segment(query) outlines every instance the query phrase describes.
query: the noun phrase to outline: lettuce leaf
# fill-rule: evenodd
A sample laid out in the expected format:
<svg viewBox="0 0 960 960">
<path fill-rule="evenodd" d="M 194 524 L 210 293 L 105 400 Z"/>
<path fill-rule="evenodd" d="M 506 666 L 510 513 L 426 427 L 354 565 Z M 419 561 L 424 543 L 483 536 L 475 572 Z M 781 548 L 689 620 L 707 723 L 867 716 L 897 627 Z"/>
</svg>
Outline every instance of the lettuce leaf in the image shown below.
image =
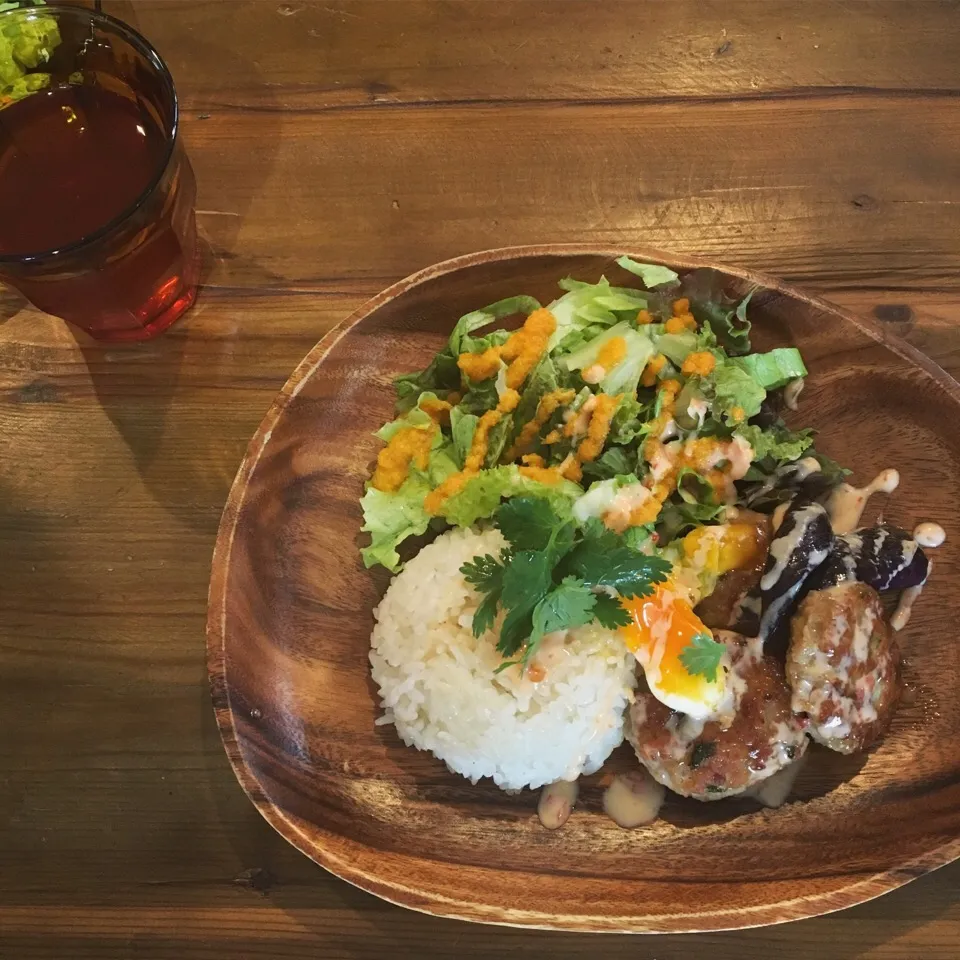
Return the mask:
<svg viewBox="0 0 960 960">
<path fill-rule="evenodd" d="M 670 283 L 676 282 L 679 278 L 677 273 L 664 266 L 637 262 L 626 256 L 622 256 L 615 261 L 623 269 L 639 277 L 648 289 Z"/>
<path fill-rule="evenodd" d="M 551 357 L 546 352 L 528 377 L 512 420 L 517 428 L 510 439 L 513 440 L 521 427 L 535 417 L 541 399 L 545 394 L 559 389 L 566 381 Z"/>
<path fill-rule="evenodd" d="M 391 440 L 396 433 L 403 428 L 412 427 L 419 429 L 433 429 L 435 424 L 431 417 L 421 409 L 421 404 L 429 400 L 437 400 L 435 393 L 427 391 L 420 395 L 415 406 L 399 417 L 385 424 L 375 432 L 375 436 L 387 443 Z M 434 448 L 440 446 L 443 441 L 439 430 L 432 444 Z"/>
<path fill-rule="evenodd" d="M 790 381 L 807 376 L 808 372 L 803 362 L 800 352 L 795 348 L 777 348 L 766 353 L 749 355 L 736 358 L 732 361 L 746 372 L 765 389 L 772 390 L 785 386 Z"/>
<path fill-rule="evenodd" d="M 436 355 L 426 369 L 421 372 L 401 375 L 394 379 L 394 387 L 397 398 L 397 409 L 401 413 L 417 404 L 419 396 L 426 391 L 446 393 L 460 389 L 460 371 L 457 365 L 457 358 L 450 354 L 449 349 L 445 349 Z"/>
<path fill-rule="evenodd" d="M 459 405 L 452 409 L 450 414 L 451 430 L 455 455 L 459 468 L 462 469 L 472 444 L 474 434 L 479 421 L 479 417 L 466 411 Z"/>
<path fill-rule="evenodd" d="M 584 342 L 578 335 L 583 335 L 592 327 L 590 340 L 605 327 L 611 326 L 622 320 L 635 320 L 638 313 L 647 306 L 647 299 L 642 292 L 630 288 L 612 287 L 607 279 L 602 276 L 598 283 L 590 284 L 568 278 L 561 281 L 560 286 L 568 292 L 548 306 L 556 321 L 556 329 L 549 342 L 548 349 L 553 354 L 562 344 L 563 352 L 567 352 Z"/>
<path fill-rule="evenodd" d="M 754 450 L 754 459 L 758 461 L 770 458 L 778 463 L 790 462 L 801 458 L 813 445 L 813 431 L 809 428 L 795 432 L 791 431 L 784 426 L 776 426 L 765 430 L 755 425 L 745 425 L 737 428 L 735 432 L 748 442 Z"/>
<path fill-rule="evenodd" d="M 733 360 L 723 362 L 719 361 L 710 379 L 715 390 L 715 406 L 728 416 L 734 408 L 741 408 L 746 420 L 760 412 L 761 405 L 766 396 L 766 391 L 749 373 L 744 370 Z"/>
<path fill-rule="evenodd" d="M 559 365 L 569 370 L 584 370 L 597 362 L 600 352 L 607 343 L 615 338 L 622 338 L 626 346 L 626 355 L 620 363 L 610 369 L 599 385 L 600 392 L 611 394 L 623 393 L 635 394 L 643 370 L 655 351 L 653 343 L 647 333 L 636 330 L 628 321 L 622 321 L 611 327 L 576 350 L 558 359 Z"/>
<path fill-rule="evenodd" d="M 424 499 L 433 488 L 457 470 L 451 444 L 432 451 L 426 472 L 411 467 L 410 475 L 396 492 L 381 491 L 369 485 L 360 502 L 364 519 L 361 530 L 371 534 L 371 544 L 360 551 L 366 568 L 379 564 L 394 572 L 401 567 L 397 546 L 408 537 L 421 535 L 426 532 L 432 518 L 424 508 Z"/>
<path fill-rule="evenodd" d="M 524 493 L 539 496 L 565 509 L 584 492 L 579 485 L 564 480 L 557 484 L 544 484 L 521 474 L 517 466 L 511 464 L 482 471 L 467 482 L 462 489 L 448 498 L 445 503 L 441 515 L 448 522 L 457 526 L 471 526 L 479 520 L 491 517 L 503 499 Z"/>
<path fill-rule="evenodd" d="M 755 290 L 751 290 L 739 303 L 728 296 L 724 289 L 728 279 L 711 268 L 694 270 L 685 276 L 682 283 L 681 294 L 690 300 L 690 310 L 700 325 L 710 324 L 716 336 L 718 345 L 730 356 L 749 354 L 751 347 L 749 336 L 751 324 L 747 317 L 747 308 Z"/>
<path fill-rule="evenodd" d="M 624 487 L 639 483 L 638 478 L 628 471 L 623 474 L 618 474 L 591 485 L 588 491 L 578 498 L 573 505 L 573 515 L 580 524 L 584 524 L 592 518 L 600 519 L 605 512 L 610 509 L 619 491 Z"/>
<path fill-rule="evenodd" d="M 638 459 L 637 452 L 622 446 L 609 446 L 596 460 L 584 463 L 582 468 L 584 476 L 592 480 L 603 480 L 631 473 L 637 469 Z"/>
<path fill-rule="evenodd" d="M 459 319 L 450 335 L 448 345 L 450 353 L 455 357 L 464 352 L 478 352 L 471 348 L 471 340 L 476 346 L 476 339 L 469 336 L 473 331 L 496 321 L 518 314 L 526 316 L 542 306 L 534 297 L 520 295 L 498 301 L 480 310 L 470 312 Z"/>
<path fill-rule="evenodd" d="M 680 333 L 664 334 L 656 340 L 656 350 L 679 367 L 689 354 L 697 349 L 698 343 L 697 334 L 692 331 L 685 331 Z"/>
</svg>

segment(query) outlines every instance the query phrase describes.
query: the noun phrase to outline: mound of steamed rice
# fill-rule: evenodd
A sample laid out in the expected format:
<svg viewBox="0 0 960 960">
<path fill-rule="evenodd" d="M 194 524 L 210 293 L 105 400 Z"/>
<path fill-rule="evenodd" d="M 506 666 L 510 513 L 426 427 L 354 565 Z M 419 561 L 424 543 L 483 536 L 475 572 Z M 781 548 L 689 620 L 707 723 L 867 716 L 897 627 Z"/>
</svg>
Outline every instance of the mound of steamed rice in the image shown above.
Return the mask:
<svg viewBox="0 0 960 960">
<path fill-rule="evenodd" d="M 433 753 L 451 769 L 475 782 L 485 776 L 506 790 L 534 787 L 596 771 L 623 739 L 624 715 L 634 687 L 634 662 L 616 633 L 594 624 L 545 637 L 535 659 L 545 676 L 539 683 L 522 676 L 517 666 L 495 674 L 502 661 L 493 631 L 475 639 L 470 625 L 480 598 L 460 572 L 461 565 L 482 554 L 497 555 L 505 543 L 499 531 L 454 529 L 424 548 L 394 579 L 376 611 L 370 656 L 373 678 L 379 687 L 384 714 L 377 722 L 394 724 L 404 743 Z"/>
</svg>

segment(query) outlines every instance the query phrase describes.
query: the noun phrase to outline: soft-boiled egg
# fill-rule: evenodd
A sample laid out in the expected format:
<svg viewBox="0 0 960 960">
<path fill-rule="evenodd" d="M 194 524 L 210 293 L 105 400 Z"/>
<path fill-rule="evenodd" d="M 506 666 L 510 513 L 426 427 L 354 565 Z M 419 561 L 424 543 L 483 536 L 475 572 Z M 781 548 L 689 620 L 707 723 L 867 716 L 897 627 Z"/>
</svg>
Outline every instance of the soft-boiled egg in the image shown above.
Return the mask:
<svg viewBox="0 0 960 960">
<path fill-rule="evenodd" d="M 706 719 L 718 709 L 726 694 L 729 659 L 725 651 L 712 677 L 689 671 L 680 657 L 699 634 L 712 642 L 713 634 L 695 614 L 690 603 L 674 583 L 669 580 L 657 587 L 652 595 L 642 598 L 631 598 L 621 601 L 631 616 L 632 623 L 622 629 L 624 641 L 643 669 L 649 687 L 654 696 L 670 708 L 698 719 Z"/>
<path fill-rule="evenodd" d="M 624 599 L 623 604 L 631 616 L 631 624 L 623 628 L 624 641 L 642 667 L 651 692 L 668 707 L 698 719 L 706 719 L 716 712 L 726 694 L 729 657 L 724 651 L 714 675 L 688 671 L 681 657 L 698 636 L 713 642 L 713 634 L 693 611 L 695 604 L 715 587 L 716 579 L 723 573 L 755 563 L 760 549 L 756 529 L 750 524 L 730 523 L 695 529 L 682 539 L 672 553 L 674 567 L 670 578 L 647 597 Z"/>
</svg>

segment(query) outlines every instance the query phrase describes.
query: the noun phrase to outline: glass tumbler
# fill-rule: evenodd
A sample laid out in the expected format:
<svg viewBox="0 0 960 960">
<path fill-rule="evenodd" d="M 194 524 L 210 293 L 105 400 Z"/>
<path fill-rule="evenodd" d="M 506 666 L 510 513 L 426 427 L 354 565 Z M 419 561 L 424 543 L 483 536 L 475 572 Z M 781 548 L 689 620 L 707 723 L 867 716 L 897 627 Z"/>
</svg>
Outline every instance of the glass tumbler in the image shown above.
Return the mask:
<svg viewBox="0 0 960 960">
<path fill-rule="evenodd" d="M 146 340 L 171 326 L 195 301 L 200 270 L 195 221 L 195 177 L 178 135 L 178 100 L 169 70 L 147 41 L 124 23 L 92 10 L 65 6 L 45 6 L 0 12 L 0 279 L 18 290 L 39 309 L 64 319 L 102 341 Z"/>
</svg>

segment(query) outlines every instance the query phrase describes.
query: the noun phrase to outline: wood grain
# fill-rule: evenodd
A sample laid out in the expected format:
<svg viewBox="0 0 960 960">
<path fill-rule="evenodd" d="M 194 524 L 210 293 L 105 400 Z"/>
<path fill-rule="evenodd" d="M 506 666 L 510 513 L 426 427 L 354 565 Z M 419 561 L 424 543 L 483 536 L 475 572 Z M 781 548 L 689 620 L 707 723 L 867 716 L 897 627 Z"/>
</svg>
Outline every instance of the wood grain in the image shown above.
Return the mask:
<svg viewBox="0 0 960 960">
<path fill-rule="evenodd" d="M 600 248 L 523 247 L 472 255 L 430 268 L 380 294 L 322 341 L 297 367 L 252 441 L 225 508 L 213 561 L 208 632 L 211 682 L 220 731 L 240 782 L 267 820 L 294 845 L 336 874 L 392 902 L 448 917 L 523 926 L 601 932 L 683 932 L 738 928 L 817 915 L 870 899 L 960 855 L 960 772 L 955 751 L 944 747 L 960 734 L 960 709 L 953 695 L 960 673 L 951 623 L 960 575 L 953 549 L 941 551 L 922 611 L 904 637 L 911 675 L 925 702 L 901 713 L 880 749 L 846 763 L 824 755 L 798 781 L 798 801 L 772 814 L 729 803 L 701 804 L 670 799 L 656 826 L 632 832 L 619 829 L 590 802 L 588 778 L 579 809 L 561 831 L 547 833 L 534 816 L 536 795 L 529 791 L 511 798 L 487 782 L 474 787 L 374 723 L 379 712 L 366 658 L 373 611 L 387 580 L 382 571 L 364 571 L 357 549 L 363 483 L 378 446 L 372 433 L 392 414 L 394 377 L 425 366 L 449 333 L 456 317 L 519 291 L 548 303 L 562 278 L 630 280 L 614 262 L 618 251 Z M 720 271 L 732 298 L 751 290 L 755 347 L 798 346 L 811 370 L 804 420 L 819 429 L 821 448 L 868 477 L 894 461 L 901 467 L 901 495 L 886 509 L 890 520 L 909 529 L 925 516 L 946 517 L 948 543 L 960 534 L 948 521 L 959 492 L 960 439 L 951 422 L 960 412 L 960 386 L 881 327 L 840 312 L 763 276 Z M 653 250 L 628 250 L 636 258 L 686 270 L 710 264 L 677 260 Z"/>
<path fill-rule="evenodd" d="M 958 140 L 935 130 L 956 131 L 955 5 L 940 2 L 492 3 L 105 0 L 105 7 L 140 27 L 172 63 L 184 107 L 186 143 L 199 175 L 201 231 L 212 248 L 208 283 L 195 310 L 166 337 L 132 351 L 100 348 L 0 291 L 0 955 L 19 958 L 341 958 L 499 956 L 587 958 L 598 948 L 590 937 L 468 927 L 392 908 L 320 871 L 267 826 L 234 782 L 208 707 L 202 636 L 211 553 L 220 512 L 245 446 L 290 371 L 330 327 L 394 280 L 451 255 L 508 243 L 587 239 L 612 245 L 643 242 L 772 272 L 881 322 L 960 375 Z M 753 932 L 601 942 L 610 956 L 667 960 L 707 954 L 725 960 L 774 952 L 785 957 L 954 960 L 960 935 L 960 873 L 954 865 L 862 907 L 819 919 Z M 402 114 L 438 154 L 412 153 Z M 487 116 L 484 143 L 471 136 L 478 113 Z"/>
</svg>

